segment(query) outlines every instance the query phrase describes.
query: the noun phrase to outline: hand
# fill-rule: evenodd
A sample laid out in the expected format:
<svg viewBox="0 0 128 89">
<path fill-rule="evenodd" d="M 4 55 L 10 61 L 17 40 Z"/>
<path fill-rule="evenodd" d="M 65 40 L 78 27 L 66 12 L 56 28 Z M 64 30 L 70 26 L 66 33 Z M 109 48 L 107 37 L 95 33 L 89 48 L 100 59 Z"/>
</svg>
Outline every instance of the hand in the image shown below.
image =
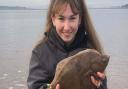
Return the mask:
<svg viewBox="0 0 128 89">
<path fill-rule="evenodd" d="M 58 84 L 57 84 L 55 89 L 60 89 L 60 85 Z"/>
<path fill-rule="evenodd" d="M 96 76 L 97 76 L 101 79 L 101 80 L 100 80 L 96 80 L 93 75 L 92 77 L 91 75 L 91 80 L 94 85 L 98 88 L 99 88 L 102 83 L 102 81 L 101 81 L 102 79 L 103 81 L 104 80 L 106 76 L 105 77 L 105 73 L 97 72 Z"/>
</svg>

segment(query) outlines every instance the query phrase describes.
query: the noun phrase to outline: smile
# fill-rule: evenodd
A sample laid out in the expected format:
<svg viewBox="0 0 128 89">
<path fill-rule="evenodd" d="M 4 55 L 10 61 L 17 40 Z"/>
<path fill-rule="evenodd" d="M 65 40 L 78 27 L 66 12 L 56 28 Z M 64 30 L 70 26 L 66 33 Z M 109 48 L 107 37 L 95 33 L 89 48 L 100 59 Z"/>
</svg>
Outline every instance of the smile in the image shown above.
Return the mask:
<svg viewBox="0 0 128 89">
<path fill-rule="evenodd" d="M 65 36 L 69 36 L 73 33 L 71 32 L 63 32 L 63 35 Z"/>
</svg>

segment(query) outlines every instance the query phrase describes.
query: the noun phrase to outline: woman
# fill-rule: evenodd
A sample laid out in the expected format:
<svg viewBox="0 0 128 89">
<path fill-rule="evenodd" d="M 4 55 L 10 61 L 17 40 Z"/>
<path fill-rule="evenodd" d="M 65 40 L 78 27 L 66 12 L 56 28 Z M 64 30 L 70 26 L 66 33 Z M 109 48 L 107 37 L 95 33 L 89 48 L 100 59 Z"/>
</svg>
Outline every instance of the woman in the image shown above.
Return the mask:
<svg viewBox="0 0 128 89">
<path fill-rule="evenodd" d="M 44 89 L 48 88 L 48 86 L 52 81 L 54 77 L 56 66 L 58 62 L 65 58 L 75 54 L 81 50 L 89 48 L 95 49 L 101 53 L 103 54 L 103 51 L 90 20 L 88 13 L 87 8 L 85 5 L 84 0 L 51 0 L 51 4 L 48 11 L 47 18 L 46 30 L 44 38 L 41 41 L 33 50 L 31 59 L 30 64 L 29 74 L 27 82 L 28 82 L 28 89 Z M 92 82 L 96 87 L 96 89 L 107 89 L 106 78 L 104 73 L 97 72 L 97 76 L 101 78 L 103 80 L 97 80 L 92 76 L 90 76 Z M 56 89 L 59 89 L 59 84 L 57 84 Z"/>
</svg>

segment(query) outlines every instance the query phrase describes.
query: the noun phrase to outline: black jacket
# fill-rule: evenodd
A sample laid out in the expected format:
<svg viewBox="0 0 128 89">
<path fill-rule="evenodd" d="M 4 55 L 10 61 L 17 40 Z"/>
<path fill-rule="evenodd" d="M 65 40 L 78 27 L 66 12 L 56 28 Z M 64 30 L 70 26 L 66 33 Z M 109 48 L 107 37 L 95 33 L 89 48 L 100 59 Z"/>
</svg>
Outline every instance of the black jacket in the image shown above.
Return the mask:
<svg viewBox="0 0 128 89">
<path fill-rule="evenodd" d="M 56 67 L 57 63 L 63 59 L 72 55 L 75 54 L 81 50 L 92 47 L 89 42 L 87 35 L 86 33 L 85 35 L 85 31 L 81 31 L 83 30 L 77 32 L 76 37 L 72 43 L 73 44 L 67 45 L 65 44 L 57 34 L 55 30 L 56 29 L 52 29 L 49 33 L 46 33 L 46 35 L 48 38 L 46 41 L 40 44 L 32 50 L 32 55 L 29 68 L 29 75 L 27 80 L 28 88 L 29 89 L 46 89 L 48 83 L 50 84 L 54 77 Z M 106 84 L 106 78 L 104 82 L 103 80 L 103 85 L 100 87 L 105 87 L 100 89 L 106 89 L 107 85 Z"/>
</svg>

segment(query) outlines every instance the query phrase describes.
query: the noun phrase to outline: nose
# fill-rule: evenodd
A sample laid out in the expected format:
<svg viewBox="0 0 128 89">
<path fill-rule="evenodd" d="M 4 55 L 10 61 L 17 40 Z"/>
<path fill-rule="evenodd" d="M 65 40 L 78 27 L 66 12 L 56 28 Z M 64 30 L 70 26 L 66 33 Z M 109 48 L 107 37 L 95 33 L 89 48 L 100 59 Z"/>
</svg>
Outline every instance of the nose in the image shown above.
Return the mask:
<svg viewBox="0 0 128 89">
<path fill-rule="evenodd" d="M 67 19 L 64 23 L 64 30 L 69 30 L 70 28 L 70 23 Z"/>
</svg>

